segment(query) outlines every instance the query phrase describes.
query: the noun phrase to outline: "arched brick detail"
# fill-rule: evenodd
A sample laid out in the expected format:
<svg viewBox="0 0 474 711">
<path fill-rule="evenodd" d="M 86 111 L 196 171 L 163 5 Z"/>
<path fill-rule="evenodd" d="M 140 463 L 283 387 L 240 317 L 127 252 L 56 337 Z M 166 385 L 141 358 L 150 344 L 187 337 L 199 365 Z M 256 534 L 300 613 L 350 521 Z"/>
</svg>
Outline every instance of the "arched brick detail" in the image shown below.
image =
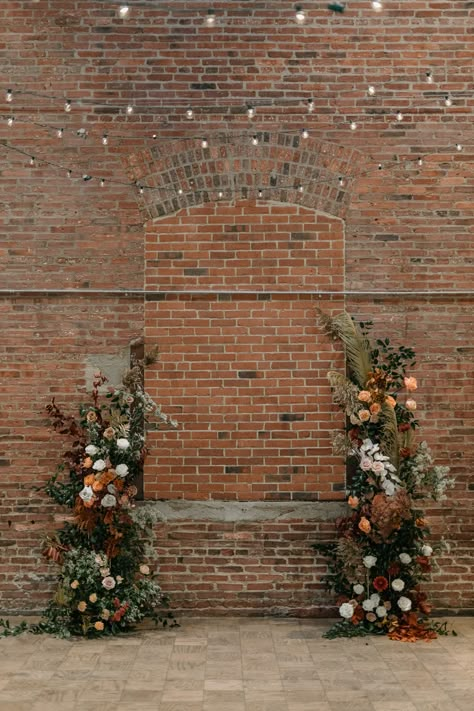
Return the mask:
<svg viewBox="0 0 474 711">
<path fill-rule="evenodd" d="M 181 209 L 200 205 L 220 199 L 244 199 L 257 197 L 260 188 L 263 192 L 262 198 L 282 203 L 297 204 L 344 219 L 349 203 L 354 180 L 361 171 L 365 156 L 355 149 L 283 132 L 261 132 L 258 145 L 252 145 L 251 133 L 237 139 L 231 135 L 219 135 L 209 139 L 209 147 L 203 149 L 196 138 L 158 144 L 127 158 L 130 178 L 146 187 L 141 196 L 138 191 L 146 221 L 175 213 Z M 344 181 L 343 185 L 338 184 L 341 176 Z M 302 185 L 303 191 L 297 190 Z"/>
</svg>

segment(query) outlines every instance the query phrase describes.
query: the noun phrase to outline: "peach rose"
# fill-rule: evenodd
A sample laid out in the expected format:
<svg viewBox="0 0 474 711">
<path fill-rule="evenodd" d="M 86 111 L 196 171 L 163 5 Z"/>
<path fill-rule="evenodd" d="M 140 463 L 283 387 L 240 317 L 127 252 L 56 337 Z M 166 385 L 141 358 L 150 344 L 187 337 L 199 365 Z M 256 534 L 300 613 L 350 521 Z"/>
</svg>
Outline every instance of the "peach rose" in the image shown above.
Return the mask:
<svg viewBox="0 0 474 711">
<path fill-rule="evenodd" d="M 371 395 L 369 391 L 363 390 L 358 393 L 358 399 L 363 402 L 370 402 L 371 399 Z"/>
<path fill-rule="evenodd" d="M 381 405 L 378 403 L 373 403 L 369 408 L 372 415 L 376 415 L 380 413 L 381 409 Z"/>
<path fill-rule="evenodd" d="M 114 438 L 115 434 L 114 429 L 111 427 L 109 427 L 105 429 L 103 433 L 104 438 L 111 440 Z"/>
<path fill-rule="evenodd" d="M 395 408 L 396 404 L 396 401 L 392 396 L 388 395 L 385 399 L 385 403 L 390 406 L 390 407 Z"/>
<path fill-rule="evenodd" d="M 76 578 L 76 580 L 72 581 L 70 585 L 71 588 L 73 589 L 77 589 L 79 586 L 79 582 Z"/>
<path fill-rule="evenodd" d="M 91 411 L 88 412 L 86 418 L 88 423 L 95 423 L 97 420 L 97 416 L 95 412 L 91 410 Z"/>
<path fill-rule="evenodd" d="M 141 574 L 146 575 L 148 575 L 150 572 L 149 566 L 145 564 L 141 564 L 139 569 Z"/>
<path fill-rule="evenodd" d="M 96 593 L 92 593 L 89 597 L 89 601 L 92 603 L 98 602 L 97 601 L 97 595 Z"/>
<path fill-rule="evenodd" d="M 101 613 L 101 615 L 102 619 L 107 620 L 109 619 L 110 615 L 110 611 L 107 609 L 103 609 Z"/>
<path fill-rule="evenodd" d="M 83 462 L 83 468 L 91 468 L 93 463 L 93 461 L 90 457 L 86 457 Z"/>
<path fill-rule="evenodd" d="M 84 479 L 84 486 L 92 486 L 95 481 L 95 475 L 93 474 L 88 474 Z"/>
<path fill-rule="evenodd" d="M 406 408 L 411 411 L 415 411 L 417 407 L 417 404 L 415 400 L 413 399 L 408 399 L 405 404 Z"/>
<path fill-rule="evenodd" d="M 370 522 L 366 517 L 362 517 L 359 522 L 358 527 L 361 531 L 367 534 L 371 531 L 371 526 Z"/>
<path fill-rule="evenodd" d="M 417 381 L 415 377 L 405 377 L 404 380 L 404 384 L 407 390 L 411 392 L 416 390 L 417 388 Z"/>
<path fill-rule="evenodd" d="M 77 606 L 77 608 L 81 613 L 86 611 L 87 605 L 85 601 L 80 601 Z"/>
<path fill-rule="evenodd" d="M 369 410 L 363 409 L 365 410 L 361 410 L 357 413 L 360 420 L 362 422 L 368 421 L 370 418 L 370 414 Z"/>
<path fill-rule="evenodd" d="M 348 505 L 352 508 L 357 508 L 357 507 L 359 504 L 359 498 L 356 496 L 349 496 L 348 501 Z"/>
<path fill-rule="evenodd" d="M 98 621 L 94 623 L 94 628 L 98 631 L 103 631 L 104 627 L 104 623 L 100 621 Z"/>
</svg>

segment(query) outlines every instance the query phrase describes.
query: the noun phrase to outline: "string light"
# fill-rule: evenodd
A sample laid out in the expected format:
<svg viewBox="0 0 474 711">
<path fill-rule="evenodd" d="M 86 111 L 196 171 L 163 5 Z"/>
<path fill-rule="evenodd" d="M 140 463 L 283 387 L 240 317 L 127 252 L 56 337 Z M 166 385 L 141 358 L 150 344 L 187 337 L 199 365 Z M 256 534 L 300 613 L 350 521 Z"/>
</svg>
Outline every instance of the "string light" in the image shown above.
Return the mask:
<svg viewBox="0 0 474 711">
<path fill-rule="evenodd" d="M 260 187 L 260 189 L 258 189 L 258 198 L 262 198 L 263 196 L 263 191 Z"/>
<path fill-rule="evenodd" d="M 208 140 L 205 138 L 204 137 L 201 141 L 201 147 L 203 148 L 207 148 L 208 146 Z"/>
<path fill-rule="evenodd" d="M 128 16 L 130 11 L 130 7 L 127 5 L 123 5 L 119 7 L 118 13 L 120 18 L 124 19 Z"/>
<path fill-rule="evenodd" d="M 76 131 L 76 135 L 81 138 L 85 139 L 88 135 L 88 131 L 84 128 L 81 128 Z"/>
<path fill-rule="evenodd" d="M 463 145 L 461 143 L 457 143 L 456 145 L 456 149 L 459 153 L 460 152 L 463 150 Z"/>
<path fill-rule="evenodd" d="M 66 99 L 64 106 L 64 108 L 65 112 L 70 113 L 72 108 L 72 104 L 70 100 L 68 99 Z"/>
<path fill-rule="evenodd" d="M 378 169 L 380 172 L 383 168 L 383 167 L 382 163 L 379 163 L 378 165 Z"/>
<path fill-rule="evenodd" d="M 301 137 L 304 139 L 308 139 L 309 135 L 309 131 L 305 128 L 304 127 L 301 131 Z"/>
<path fill-rule="evenodd" d="M 369 85 L 367 91 L 368 95 L 370 96 L 374 96 L 376 92 L 375 88 L 373 85 Z"/>
<path fill-rule="evenodd" d="M 31 155 L 29 163 L 31 167 L 35 165 L 35 158 L 36 157 L 32 156 Z"/>
<path fill-rule="evenodd" d="M 69 169 L 67 171 L 67 177 L 70 179 L 72 176 L 72 171 L 73 170 Z"/>
<path fill-rule="evenodd" d="M 445 102 L 446 107 L 451 107 L 453 102 L 452 101 L 451 97 L 448 95 L 446 95 L 444 104 Z"/>
<path fill-rule="evenodd" d="M 82 176 L 82 180 L 85 182 L 91 181 L 93 177 L 88 174 L 83 174 Z"/>
<path fill-rule="evenodd" d="M 304 187 L 300 182 L 297 186 L 297 190 L 300 194 L 304 192 Z"/>
<path fill-rule="evenodd" d="M 215 25 L 216 18 L 215 17 L 215 13 L 213 9 L 208 9 L 207 14 L 205 21 L 206 25 L 211 27 Z"/>
<path fill-rule="evenodd" d="M 155 133 L 153 134 L 152 135 L 152 139 L 155 140 L 157 139 L 157 134 Z"/>
<path fill-rule="evenodd" d="M 103 178 L 101 179 L 100 180 L 100 186 L 102 189 L 105 185 L 105 179 Z"/>
<path fill-rule="evenodd" d="M 305 22 L 306 16 L 304 11 L 301 5 L 299 5 L 299 4 L 295 6 L 295 17 L 296 21 L 298 24 L 302 24 Z"/>
<path fill-rule="evenodd" d="M 398 111 L 396 115 L 396 120 L 399 122 L 401 122 L 403 119 L 404 118 L 402 113 L 400 112 L 402 111 Z"/>
<path fill-rule="evenodd" d="M 254 118 L 256 111 L 255 107 L 253 105 L 249 104 L 247 106 L 247 115 L 250 119 Z"/>
<path fill-rule="evenodd" d="M 429 69 L 426 73 L 426 79 L 428 83 L 432 84 L 434 83 L 434 79 L 431 71 Z"/>
<path fill-rule="evenodd" d="M 7 122 L 7 124 L 9 127 L 13 126 L 14 122 L 14 117 L 8 117 Z"/>
<path fill-rule="evenodd" d="M 257 135 L 255 133 L 252 138 L 252 145 L 257 146 L 259 144 L 259 140 Z"/>
<path fill-rule="evenodd" d="M 63 136 L 64 130 L 63 128 L 59 128 L 57 131 L 57 138 L 62 138 Z"/>
<path fill-rule="evenodd" d="M 108 144 L 108 136 L 105 132 L 102 137 L 102 144 L 105 146 L 109 145 Z"/>
<path fill-rule="evenodd" d="M 340 187 L 343 187 L 344 185 L 344 181 L 341 175 L 338 179 L 338 183 Z"/>
<path fill-rule="evenodd" d="M 223 197 L 223 193 L 224 192 L 220 191 L 218 193 L 218 199 L 222 199 Z"/>
<path fill-rule="evenodd" d="M 355 121 L 351 121 L 350 125 L 350 129 L 353 131 L 355 131 L 357 128 L 357 123 Z"/>
<path fill-rule="evenodd" d="M 315 108 L 314 104 L 314 100 L 311 98 L 307 100 L 308 113 L 313 113 Z"/>
<path fill-rule="evenodd" d="M 178 192 L 178 195 L 183 195 L 183 191 L 180 187 L 177 192 Z"/>
<path fill-rule="evenodd" d="M 372 8 L 377 12 L 379 12 L 383 10 L 383 2 L 382 4 L 381 0 L 372 0 Z"/>
<path fill-rule="evenodd" d="M 138 185 L 138 190 L 140 195 L 143 195 L 144 191 L 144 187 L 142 185 Z"/>
<path fill-rule="evenodd" d="M 190 106 L 186 111 L 186 117 L 188 120 L 192 120 L 194 117 L 194 113 L 192 108 Z"/>
<path fill-rule="evenodd" d="M 417 161 L 418 166 L 421 167 L 423 165 L 423 161 L 422 157 L 419 157 Z"/>
<path fill-rule="evenodd" d="M 130 103 L 126 108 L 126 113 L 129 115 L 133 114 L 134 110 L 133 106 Z"/>
<path fill-rule="evenodd" d="M 13 100 L 13 93 L 11 89 L 7 89 L 5 98 L 7 103 L 11 103 Z"/>
</svg>

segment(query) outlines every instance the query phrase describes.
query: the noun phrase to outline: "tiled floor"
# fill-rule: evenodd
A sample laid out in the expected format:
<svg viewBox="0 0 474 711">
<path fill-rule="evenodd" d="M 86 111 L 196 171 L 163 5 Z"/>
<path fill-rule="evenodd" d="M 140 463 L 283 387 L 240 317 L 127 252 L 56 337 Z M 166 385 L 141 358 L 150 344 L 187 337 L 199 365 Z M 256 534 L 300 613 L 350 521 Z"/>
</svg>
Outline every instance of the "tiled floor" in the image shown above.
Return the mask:
<svg viewBox="0 0 474 711">
<path fill-rule="evenodd" d="M 0 711 L 452 711 L 474 711 L 474 618 L 455 619 L 454 623 L 458 636 L 443 637 L 431 643 L 405 644 L 378 637 L 328 641 L 321 637 L 330 624 L 326 621 L 285 619 L 221 618 L 183 618 L 179 629 L 167 630 L 145 630 L 127 637 L 90 641 L 82 640 L 66 641 L 44 636 L 37 637 L 28 635 L 0 640 Z"/>
</svg>

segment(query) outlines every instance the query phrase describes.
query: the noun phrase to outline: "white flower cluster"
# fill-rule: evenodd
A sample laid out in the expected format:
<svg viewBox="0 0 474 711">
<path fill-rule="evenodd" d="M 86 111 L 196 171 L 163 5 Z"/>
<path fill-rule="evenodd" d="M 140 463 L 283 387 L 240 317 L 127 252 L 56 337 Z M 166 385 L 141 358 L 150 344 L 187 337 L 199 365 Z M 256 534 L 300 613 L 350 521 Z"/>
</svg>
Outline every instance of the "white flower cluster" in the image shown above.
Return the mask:
<svg viewBox="0 0 474 711">
<path fill-rule="evenodd" d="M 432 455 L 427 443 L 423 440 L 419 445 L 414 456 L 407 461 L 405 466 L 409 468 L 409 475 L 413 480 L 416 488 L 427 490 L 430 496 L 436 501 L 446 500 L 445 489 L 453 487 L 455 479 L 448 477 L 449 471 L 449 467 L 445 466 L 435 465 Z"/>
<path fill-rule="evenodd" d="M 380 482 L 380 486 L 388 496 L 393 496 L 400 487 L 400 480 L 396 474 L 396 469 L 387 456 L 381 452 L 378 444 L 374 444 L 370 439 L 365 439 L 362 444 L 358 452 L 360 459 L 360 468 L 366 472 L 370 472 L 376 476 Z"/>
</svg>

